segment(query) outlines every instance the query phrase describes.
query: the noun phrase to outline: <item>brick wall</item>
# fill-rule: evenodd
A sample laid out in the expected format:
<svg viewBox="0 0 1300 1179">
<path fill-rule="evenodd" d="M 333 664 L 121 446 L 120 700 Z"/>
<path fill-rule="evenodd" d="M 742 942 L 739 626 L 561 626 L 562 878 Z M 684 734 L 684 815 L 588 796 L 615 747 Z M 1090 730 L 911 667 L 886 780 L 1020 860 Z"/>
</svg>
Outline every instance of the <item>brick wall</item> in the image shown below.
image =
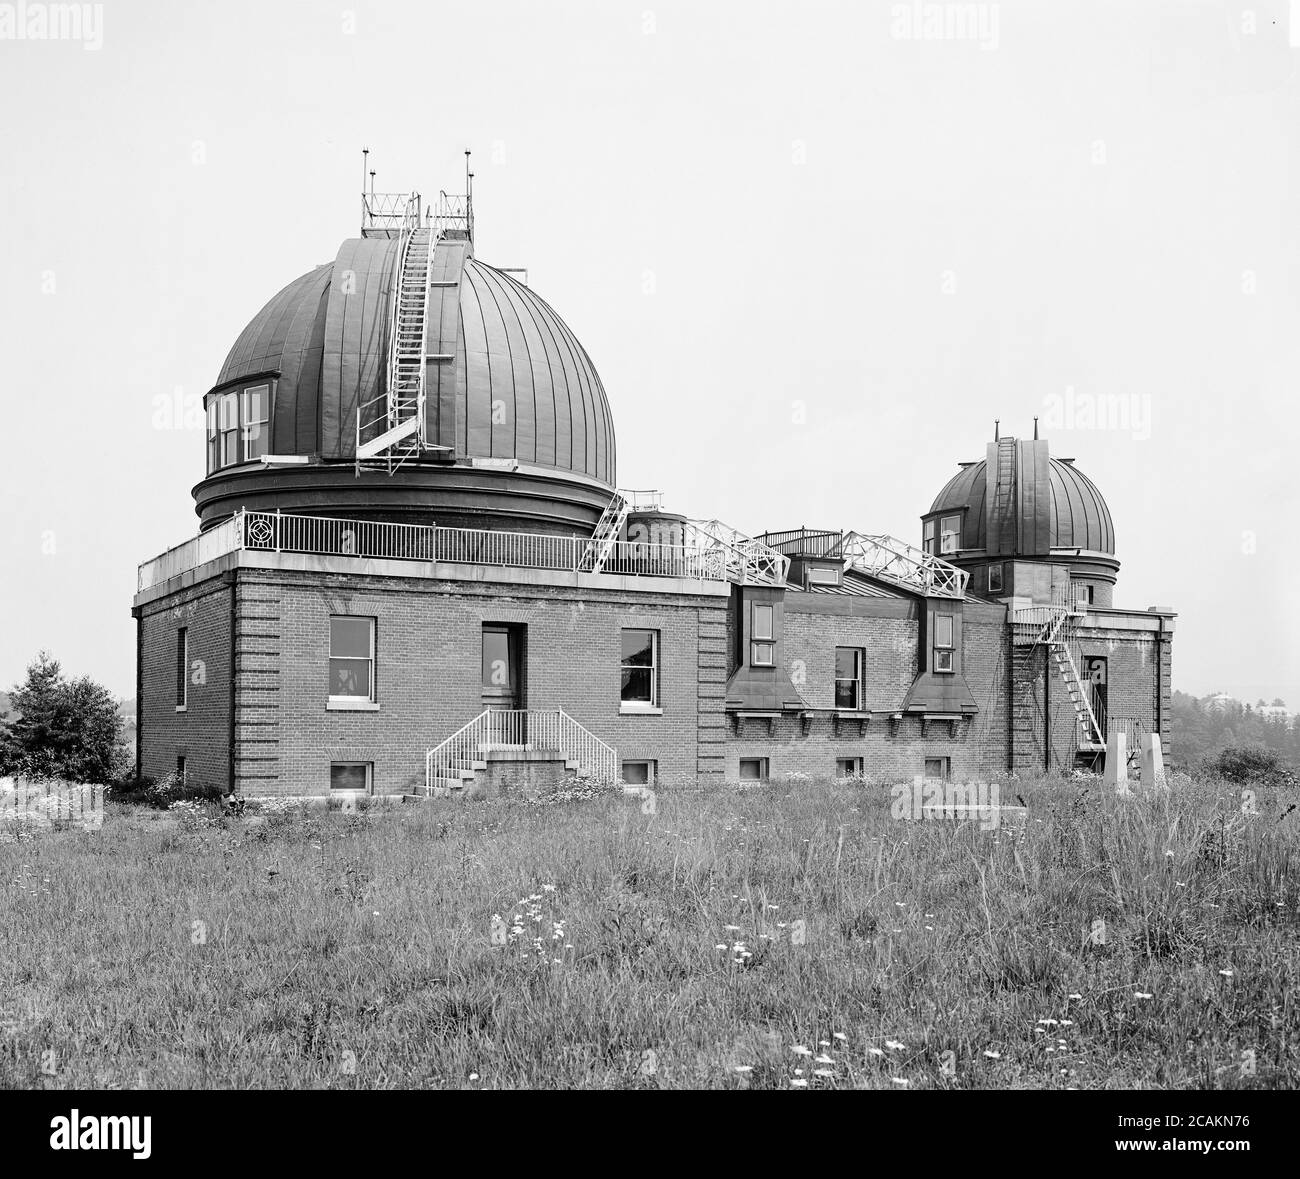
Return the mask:
<svg viewBox="0 0 1300 1179">
<path fill-rule="evenodd" d="M 685 781 L 722 773 L 725 599 L 683 595 L 672 598 L 577 589 L 245 570 L 239 572 L 240 667 L 236 764 L 241 788 L 248 793 L 313 794 L 328 791 L 330 761 L 372 762 L 376 792 L 400 792 L 424 781 L 426 750 L 481 713 L 481 629 L 485 621 L 525 625 L 524 707 L 562 708 L 628 760 L 656 760 L 660 781 Z M 329 615 L 352 614 L 376 618 L 376 711 L 332 711 L 327 708 Z M 661 716 L 620 714 L 621 631 L 626 626 L 659 631 Z"/>
<path fill-rule="evenodd" d="M 229 756 L 231 632 L 231 587 L 227 581 L 218 577 L 141 608 L 141 668 L 138 712 L 141 747 L 141 773 L 154 778 L 176 771 L 177 756 L 185 756 L 187 779 L 193 783 L 227 787 L 231 778 Z M 178 712 L 176 705 L 177 633 L 182 626 L 188 631 L 188 675 L 186 708 Z"/>
</svg>

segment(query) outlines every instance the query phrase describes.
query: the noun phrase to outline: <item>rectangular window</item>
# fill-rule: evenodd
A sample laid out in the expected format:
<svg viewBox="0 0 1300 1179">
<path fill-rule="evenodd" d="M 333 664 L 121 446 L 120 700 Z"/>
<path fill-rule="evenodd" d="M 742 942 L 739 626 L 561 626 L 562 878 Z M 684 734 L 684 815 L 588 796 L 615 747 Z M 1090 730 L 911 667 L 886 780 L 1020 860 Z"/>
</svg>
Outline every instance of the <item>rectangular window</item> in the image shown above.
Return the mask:
<svg viewBox="0 0 1300 1179">
<path fill-rule="evenodd" d="M 925 778 L 930 779 L 948 780 L 949 776 L 950 759 L 946 757 L 927 757 L 925 761 Z"/>
<path fill-rule="evenodd" d="M 774 609 L 772 605 L 755 603 L 752 605 L 751 666 L 773 666 L 775 653 L 774 630 Z"/>
<path fill-rule="evenodd" d="M 1000 562 L 999 564 L 989 566 L 988 571 L 988 589 L 991 594 L 994 594 L 1003 592 L 1003 581 L 1004 567 Z"/>
<path fill-rule="evenodd" d="M 652 786 L 655 781 L 655 762 L 645 760 L 623 761 L 621 774 L 623 783 L 630 785 L 643 785 Z"/>
<path fill-rule="evenodd" d="M 739 778 L 743 781 L 761 781 L 768 778 L 768 758 L 740 758 L 739 763 Z"/>
<path fill-rule="evenodd" d="M 239 447 L 238 394 L 234 391 L 222 395 L 219 402 L 220 466 L 225 467 L 240 462 Z"/>
<path fill-rule="evenodd" d="M 246 389 L 242 394 L 244 454 L 244 461 L 252 460 L 268 452 L 269 447 L 270 387 L 265 384 Z"/>
<path fill-rule="evenodd" d="M 934 672 L 954 672 L 954 615 L 935 614 Z"/>
<path fill-rule="evenodd" d="M 848 778 L 861 777 L 863 763 L 861 758 L 837 758 L 836 763 L 836 777 L 840 779 Z"/>
<path fill-rule="evenodd" d="M 835 707 L 840 709 L 859 710 L 862 706 L 862 686 L 864 655 L 863 649 L 856 648 L 836 647 L 835 652 Z"/>
<path fill-rule="evenodd" d="M 1093 601 L 1093 586 L 1085 584 L 1073 584 L 1071 588 L 1076 602 L 1083 605 L 1090 605 Z"/>
<path fill-rule="evenodd" d="M 348 791 L 369 793 L 371 789 L 373 763 L 355 762 L 333 762 L 330 766 L 330 791 Z"/>
<path fill-rule="evenodd" d="M 622 632 L 621 676 L 621 705 L 630 708 L 658 708 L 658 631 L 625 628 Z"/>
<path fill-rule="evenodd" d="M 213 399 L 208 402 L 206 409 L 207 443 L 207 470 L 210 475 L 218 469 L 218 399 Z"/>
<path fill-rule="evenodd" d="M 374 701 L 374 639 L 375 619 L 367 617 L 332 615 L 330 619 L 330 635 L 328 681 L 329 696 L 334 699 Z"/>
<path fill-rule="evenodd" d="M 177 630 L 175 693 L 175 702 L 177 710 L 185 710 L 187 705 L 188 667 L 188 628 L 182 627 Z"/>
<path fill-rule="evenodd" d="M 961 519 L 959 515 L 943 517 L 941 521 L 940 534 L 941 543 L 940 548 L 941 554 L 956 553 L 960 547 L 960 533 Z"/>
<path fill-rule="evenodd" d="M 923 548 L 925 552 L 931 555 L 937 555 L 935 543 L 936 521 L 932 519 L 924 521 L 923 530 Z"/>
<path fill-rule="evenodd" d="M 186 785 L 186 757 L 183 755 L 178 755 L 176 761 L 176 774 L 178 782 L 182 785 Z"/>
<path fill-rule="evenodd" d="M 815 585 L 838 586 L 841 581 L 841 569 L 827 567 L 813 566 L 807 569 L 807 581 L 809 585 Z"/>
</svg>

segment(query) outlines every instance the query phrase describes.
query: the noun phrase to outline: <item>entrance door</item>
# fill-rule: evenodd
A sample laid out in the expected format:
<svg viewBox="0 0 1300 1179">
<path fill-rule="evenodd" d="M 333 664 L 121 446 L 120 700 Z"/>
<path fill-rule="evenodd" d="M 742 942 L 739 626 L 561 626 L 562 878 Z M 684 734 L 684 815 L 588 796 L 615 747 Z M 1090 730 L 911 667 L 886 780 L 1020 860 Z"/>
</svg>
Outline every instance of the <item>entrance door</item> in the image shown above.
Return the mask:
<svg viewBox="0 0 1300 1179">
<path fill-rule="evenodd" d="M 1105 739 L 1108 735 L 1108 708 L 1107 657 L 1090 656 L 1085 658 L 1085 676 L 1088 684 L 1089 700 L 1101 734 Z"/>
<path fill-rule="evenodd" d="M 523 678 L 524 626 L 517 624 L 485 624 L 482 628 L 481 700 L 484 708 L 512 714 L 493 721 L 490 731 L 492 744 L 526 745 L 525 716 L 519 711 L 524 708 Z"/>
</svg>

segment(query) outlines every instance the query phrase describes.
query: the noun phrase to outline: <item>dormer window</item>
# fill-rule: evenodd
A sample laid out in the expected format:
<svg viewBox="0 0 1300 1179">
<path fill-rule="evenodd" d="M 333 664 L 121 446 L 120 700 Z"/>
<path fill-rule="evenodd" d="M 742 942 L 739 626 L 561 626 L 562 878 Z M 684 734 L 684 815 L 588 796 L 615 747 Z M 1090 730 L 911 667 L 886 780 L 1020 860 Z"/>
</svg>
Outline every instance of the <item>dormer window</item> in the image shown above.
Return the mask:
<svg viewBox="0 0 1300 1179">
<path fill-rule="evenodd" d="M 934 672 L 951 673 L 955 672 L 954 661 L 954 615 L 936 613 L 935 620 L 934 659 L 933 668 Z"/>
<path fill-rule="evenodd" d="M 960 548 L 961 515 L 942 516 L 940 524 L 940 555 L 956 553 Z"/>
<path fill-rule="evenodd" d="M 751 666 L 773 666 L 775 654 L 774 627 L 774 607 L 767 604 L 754 603 L 752 609 Z"/>
<path fill-rule="evenodd" d="M 207 470 L 209 474 L 229 466 L 256 460 L 269 451 L 272 386 L 268 381 L 240 389 L 233 389 L 210 395 L 206 410 L 207 438 Z"/>
</svg>

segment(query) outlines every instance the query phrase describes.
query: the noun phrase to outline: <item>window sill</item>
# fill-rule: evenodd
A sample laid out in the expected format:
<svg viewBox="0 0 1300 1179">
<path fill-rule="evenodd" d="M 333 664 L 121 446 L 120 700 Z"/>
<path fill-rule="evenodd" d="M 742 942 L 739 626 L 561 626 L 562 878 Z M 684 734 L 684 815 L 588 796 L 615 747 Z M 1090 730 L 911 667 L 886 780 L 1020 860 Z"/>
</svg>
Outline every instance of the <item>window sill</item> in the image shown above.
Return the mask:
<svg viewBox="0 0 1300 1179">
<path fill-rule="evenodd" d="M 184 713 L 188 711 L 188 705 L 177 705 L 174 710 L 178 713 Z"/>
<path fill-rule="evenodd" d="M 663 716 L 663 708 L 645 705 L 632 705 L 624 703 L 620 705 L 620 715 L 630 715 Z"/>
<path fill-rule="evenodd" d="M 358 698 L 338 697 L 329 697 L 326 706 L 326 711 L 380 711 L 380 703 Z"/>
</svg>

